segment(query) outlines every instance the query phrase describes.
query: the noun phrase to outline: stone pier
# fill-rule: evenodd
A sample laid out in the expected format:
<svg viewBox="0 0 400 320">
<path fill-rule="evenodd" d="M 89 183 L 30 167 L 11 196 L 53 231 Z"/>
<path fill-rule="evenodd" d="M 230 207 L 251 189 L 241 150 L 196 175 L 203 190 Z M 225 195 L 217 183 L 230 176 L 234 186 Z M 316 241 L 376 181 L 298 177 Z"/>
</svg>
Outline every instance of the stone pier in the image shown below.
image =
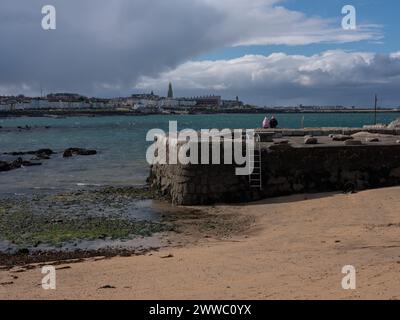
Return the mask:
<svg viewBox="0 0 400 320">
<path fill-rule="evenodd" d="M 197 164 L 157 164 L 152 166 L 149 181 L 152 187 L 162 195 L 168 198 L 176 205 L 204 205 L 216 203 L 231 203 L 255 201 L 265 198 L 300 193 L 336 191 L 355 191 L 365 189 L 400 185 L 400 130 L 373 129 L 369 130 L 350 128 L 313 128 L 297 130 L 286 129 L 266 130 L 256 130 L 261 140 L 255 147 L 261 152 L 261 188 L 250 187 L 249 176 L 242 176 L 236 175 L 237 164 L 211 164 L 207 165 Z M 223 155 L 223 146 L 221 142 L 221 152 Z M 313 142 L 309 137 L 317 138 Z M 181 146 L 178 141 L 177 148 Z"/>
</svg>

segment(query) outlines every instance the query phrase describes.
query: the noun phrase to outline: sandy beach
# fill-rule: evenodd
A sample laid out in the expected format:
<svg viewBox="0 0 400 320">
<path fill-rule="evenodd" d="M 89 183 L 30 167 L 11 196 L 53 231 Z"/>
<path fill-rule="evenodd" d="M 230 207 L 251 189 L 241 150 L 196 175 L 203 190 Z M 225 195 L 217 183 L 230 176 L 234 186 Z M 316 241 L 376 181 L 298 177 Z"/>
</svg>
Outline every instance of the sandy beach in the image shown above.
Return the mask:
<svg viewBox="0 0 400 320">
<path fill-rule="evenodd" d="M 400 298 L 400 241 L 398 237 L 400 229 L 400 202 L 399 197 L 400 187 L 386 189 L 372 190 L 351 194 L 334 193 L 283 197 L 239 206 L 220 206 L 200 208 L 214 213 L 237 214 L 254 218 L 254 223 L 242 235 L 218 239 L 211 237 L 181 248 L 169 248 L 140 256 L 90 259 L 83 262 L 57 265 L 57 290 L 43 290 L 41 286 L 41 267 L 15 268 L 0 271 L 0 299 L 7 299 L 396 299 Z M 353 265 L 357 272 L 357 290 L 342 290 L 341 282 L 344 275 L 341 271 L 344 265 Z"/>
</svg>

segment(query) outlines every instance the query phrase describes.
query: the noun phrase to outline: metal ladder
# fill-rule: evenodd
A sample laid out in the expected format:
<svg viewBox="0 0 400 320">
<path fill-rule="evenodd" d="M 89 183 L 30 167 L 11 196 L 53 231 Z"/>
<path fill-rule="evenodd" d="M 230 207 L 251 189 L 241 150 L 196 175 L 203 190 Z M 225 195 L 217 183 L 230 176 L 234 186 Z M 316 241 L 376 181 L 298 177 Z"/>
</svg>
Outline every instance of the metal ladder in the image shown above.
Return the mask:
<svg viewBox="0 0 400 320">
<path fill-rule="evenodd" d="M 262 176 L 261 167 L 262 161 L 261 154 L 260 137 L 257 133 L 255 136 L 255 140 L 254 155 L 248 159 L 252 164 L 253 162 L 254 168 L 253 173 L 249 175 L 249 184 L 251 188 L 257 188 L 261 190 L 262 190 Z"/>
</svg>

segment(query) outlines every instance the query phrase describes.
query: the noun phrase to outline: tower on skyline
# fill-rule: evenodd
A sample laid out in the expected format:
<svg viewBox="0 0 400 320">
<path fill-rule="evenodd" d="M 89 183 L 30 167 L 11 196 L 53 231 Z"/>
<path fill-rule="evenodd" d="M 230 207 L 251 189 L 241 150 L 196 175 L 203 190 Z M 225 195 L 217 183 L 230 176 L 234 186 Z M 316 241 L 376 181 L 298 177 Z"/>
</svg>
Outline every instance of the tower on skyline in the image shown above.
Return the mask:
<svg viewBox="0 0 400 320">
<path fill-rule="evenodd" d="M 168 89 L 168 93 L 167 97 L 169 98 L 173 98 L 173 91 L 171 82 L 170 81 Z"/>
</svg>

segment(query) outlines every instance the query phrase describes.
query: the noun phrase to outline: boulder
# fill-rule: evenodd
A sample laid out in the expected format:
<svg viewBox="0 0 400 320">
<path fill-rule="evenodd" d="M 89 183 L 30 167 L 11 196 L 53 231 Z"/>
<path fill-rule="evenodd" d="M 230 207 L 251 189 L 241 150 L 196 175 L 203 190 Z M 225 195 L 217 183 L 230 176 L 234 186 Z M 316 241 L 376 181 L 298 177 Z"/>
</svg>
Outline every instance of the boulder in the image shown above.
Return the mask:
<svg viewBox="0 0 400 320">
<path fill-rule="evenodd" d="M 41 160 L 49 160 L 51 155 L 55 153 L 50 149 L 39 149 L 33 153 L 36 157 L 36 159 Z"/>
<path fill-rule="evenodd" d="M 40 163 L 35 163 L 28 161 L 24 160 L 20 157 L 10 163 L 11 168 L 14 169 L 21 168 L 23 166 L 37 166 L 42 164 Z"/>
<path fill-rule="evenodd" d="M 0 161 L 0 172 L 4 171 L 8 171 L 20 168 L 24 166 L 37 166 L 42 164 L 40 163 L 35 163 L 28 161 L 24 160 L 20 157 L 15 160 L 11 162 Z"/>
<path fill-rule="evenodd" d="M 390 129 L 399 129 L 400 127 L 400 119 L 396 119 L 396 120 L 390 123 L 387 128 Z"/>
<path fill-rule="evenodd" d="M 304 139 L 304 143 L 310 145 L 318 144 L 318 139 L 314 137 L 310 136 L 306 136 Z"/>
<path fill-rule="evenodd" d="M 11 170 L 14 169 L 20 168 L 23 164 L 23 159 L 19 157 L 20 158 L 18 158 L 10 163 L 9 163 Z"/>
<path fill-rule="evenodd" d="M 8 162 L 2 161 L 0 161 L 0 172 L 2 172 L 11 170 L 11 168 Z"/>
<path fill-rule="evenodd" d="M 351 194 L 356 193 L 357 189 L 357 187 L 356 183 L 352 182 L 349 182 L 345 183 L 345 184 L 343 188 L 344 193 L 349 194 Z"/>
<path fill-rule="evenodd" d="M 92 155 L 96 155 L 97 153 L 97 151 L 96 150 L 92 150 L 80 148 L 69 148 L 64 151 L 63 156 L 64 158 L 69 157 L 71 157 L 77 155 L 87 156 Z"/>
</svg>

